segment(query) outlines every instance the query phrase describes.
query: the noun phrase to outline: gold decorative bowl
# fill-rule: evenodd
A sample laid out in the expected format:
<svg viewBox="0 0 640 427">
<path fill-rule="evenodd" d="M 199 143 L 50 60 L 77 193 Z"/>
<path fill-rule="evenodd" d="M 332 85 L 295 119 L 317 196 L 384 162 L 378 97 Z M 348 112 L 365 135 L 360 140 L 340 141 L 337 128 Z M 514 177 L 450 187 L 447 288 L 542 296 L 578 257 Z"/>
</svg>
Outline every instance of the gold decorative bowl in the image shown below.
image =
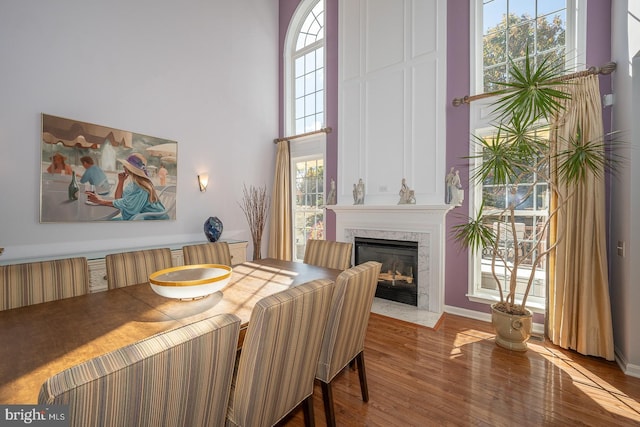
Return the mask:
<svg viewBox="0 0 640 427">
<path fill-rule="evenodd" d="M 215 264 L 197 264 L 168 268 L 152 273 L 149 277 L 149 282 L 152 289 L 158 294 L 167 298 L 186 299 L 184 300 L 201 298 L 221 290 L 227 285 L 230 279 L 232 271 L 231 267 L 225 265 Z"/>
</svg>

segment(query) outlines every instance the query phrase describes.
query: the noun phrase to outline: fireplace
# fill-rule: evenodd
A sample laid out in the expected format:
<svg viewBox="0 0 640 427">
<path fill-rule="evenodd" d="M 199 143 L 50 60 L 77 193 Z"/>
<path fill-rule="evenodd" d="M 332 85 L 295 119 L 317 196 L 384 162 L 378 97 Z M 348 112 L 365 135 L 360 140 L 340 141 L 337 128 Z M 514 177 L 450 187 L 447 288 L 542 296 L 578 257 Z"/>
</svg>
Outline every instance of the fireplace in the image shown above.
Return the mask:
<svg viewBox="0 0 640 427">
<path fill-rule="evenodd" d="M 379 261 L 382 265 L 376 292 L 376 297 L 411 305 L 417 306 L 418 272 L 418 242 L 370 238 L 354 237 L 355 253 L 355 264 L 358 265 L 368 261 Z"/>
<path fill-rule="evenodd" d="M 417 242 L 417 273 L 414 268 L 414 279 L 417 289 L 417 307 L 379 298 L 375 299 L 383 309 L 383 313 L 389 311 L 407 313 L 405 317 L 417 316 L 431 321 L 430 326 L 437 322 L 444 310 L 444 259 L 445 237 L 445 215 L 452 206 L 446 205 L 384 205 L 380 206 L 358 205 L 337 205 L 328 207 L 336 213 L 336 240 L 355 244 L 355 238 L 363 238 Z"/>
</svg>

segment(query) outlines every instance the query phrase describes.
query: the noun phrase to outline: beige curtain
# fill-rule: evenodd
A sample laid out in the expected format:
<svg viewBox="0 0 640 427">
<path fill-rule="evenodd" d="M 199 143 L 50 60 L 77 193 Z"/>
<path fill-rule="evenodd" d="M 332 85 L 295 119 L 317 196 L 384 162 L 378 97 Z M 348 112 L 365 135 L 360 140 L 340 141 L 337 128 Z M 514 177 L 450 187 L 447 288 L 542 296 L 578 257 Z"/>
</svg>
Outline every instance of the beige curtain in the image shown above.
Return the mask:
<svg viewBox="0 0 640 427">
<path fill-rule="evenodd" d="M 292 255 L 291 190 L 290 165 L 290 154 L 289 141 L 279 141 L 277 148 L 277 155 L 275 169 L 275 174 L 272 195 L 269 243 L 268 250 L 268 257 L 285 260 L 292 260 Z"/>
<path fill-rule="evenodd" d="M 603 357 L 610 361 L 614 359 L 613 336 L 608 281 L 606 242 L 605 199 L 604 170 L 599 177 L 591 175 L 576 188 L 559 188 L 560 198 L 567 202 L 557 215 L 552 236 L 558 236 L 558 244 L 555 254 L 550 263 L 550 276 L 548 322 L 548 334 L 553 343 L 565 348 L 575 350 L 582 354 Z M 557 150 L 561 153 L 568 139 L 575 139 L 577 128 L 581 128 L 583 142 L 603 138 L 602 109 L 597 75 L 592 75 L 571 80 L 565 88 L 571 95 L 555 124 Z"/>
</svg>

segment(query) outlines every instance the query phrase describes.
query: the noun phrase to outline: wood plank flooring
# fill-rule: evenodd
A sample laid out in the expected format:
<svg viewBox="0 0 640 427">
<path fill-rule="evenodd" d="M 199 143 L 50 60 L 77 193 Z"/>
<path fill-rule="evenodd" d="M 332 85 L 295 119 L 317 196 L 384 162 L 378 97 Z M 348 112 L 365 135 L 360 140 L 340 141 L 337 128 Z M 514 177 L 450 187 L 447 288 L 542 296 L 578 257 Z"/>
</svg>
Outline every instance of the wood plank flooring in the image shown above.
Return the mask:
<svg viewBox="0 0 640 427">
<path fill-rule="evenodd" d="M 338 375 L 333 385 L 337 423 L 341 426 L 534 426 L 625 426 L 640 425 L 640 379 L 624 375 L 615 363 L 561 349 L 549 343 L 532 339 L 526 353 L 510 352 L 495 345 L 490 323 L 446 314 L 436 330 L 379 315 L 371 314 L 365 345 L 365 359 L 370 398 L 368 403 L 362 403 L 357 372 L 347 369 Z M 316 425 L 325 425 L 320 386 L 316 384 L 314 395 L 314 406 Z M 303 426 L 301 409 L 280 424 L 288 426 Z"/>
</svg>

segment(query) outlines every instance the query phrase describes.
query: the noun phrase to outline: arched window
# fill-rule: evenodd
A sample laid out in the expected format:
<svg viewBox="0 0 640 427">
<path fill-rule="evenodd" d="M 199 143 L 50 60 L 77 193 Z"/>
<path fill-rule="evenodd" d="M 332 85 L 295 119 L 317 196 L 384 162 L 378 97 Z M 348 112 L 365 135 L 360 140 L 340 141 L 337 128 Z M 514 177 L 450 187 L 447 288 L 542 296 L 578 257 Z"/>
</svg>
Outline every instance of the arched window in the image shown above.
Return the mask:
<svg viewBox="0 0 640 427">
<path fill-rule="evenodd" d="M 325 118 L 325 100 L 324 67 L 325 48 L 324 27 L 324 0 L 302 1 L 291 22 L 285 45 L 287 90 L 285 94 L 286 98 L 287 118 L 286 127 L 290 134 L 299 134 L 318 130 L 324 126 Z"/>
<path fill-rule="evenodd" d="M 298 135 L 318 130 L 325 127 L 325 73 L 324 0 L 305 0 L 300 3 L 290 23 L 284 46 L 285 76 L 285 127 L 287 135 Z M 292 220 L 293 232 L 293 259 L 302 261 L 308 239 L 324 239 L 324 180 L 325 134 L 321 133 L 293 140 L 290 147 L 293 216 Z"/>
</svg>

